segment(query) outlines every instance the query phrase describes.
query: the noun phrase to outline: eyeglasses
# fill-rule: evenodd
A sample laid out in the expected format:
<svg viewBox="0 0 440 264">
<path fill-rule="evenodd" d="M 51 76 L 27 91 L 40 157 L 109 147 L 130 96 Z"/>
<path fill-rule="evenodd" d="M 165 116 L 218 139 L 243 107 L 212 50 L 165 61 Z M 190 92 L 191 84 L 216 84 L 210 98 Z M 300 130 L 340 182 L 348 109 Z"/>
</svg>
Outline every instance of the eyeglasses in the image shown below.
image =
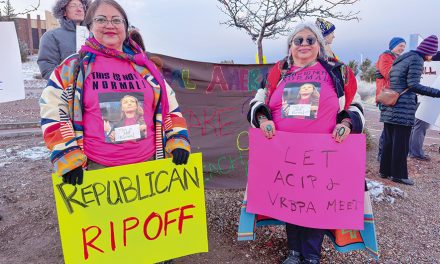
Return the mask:
<svg viewBox="0 0 440 264">
<path fill-rule="evenodd" d="M 296 37 L 298 38 L 294 38 L 293 41 L 292 41 L 295 46 L 301 46 L 304 42 L 305 40 L 306 44 L 307 45 L 312 45 L 316 43 L 317 39 L 314 37 L 309 37 L 305 38 L 301 37 Z"/>
<path fill-rule="evenodd" d="M 93 18 L 93 21 L 97 24 L 102 26 L 107 25 L 111 22 L 113 26 L 119 26 L 125 22 L 125 19 L 118 17 L 114 17 L 110 20 L 108 20 L 104 17 L 100 16 L 102 17 L 99 17 Z"/>
<path fill-rule="evenodd" d="M 71 9 L 75 9 L 79 8 L 85 10 L 85 6 L 82 4 L 68 4 L 67 7 Z"/>
</svg>

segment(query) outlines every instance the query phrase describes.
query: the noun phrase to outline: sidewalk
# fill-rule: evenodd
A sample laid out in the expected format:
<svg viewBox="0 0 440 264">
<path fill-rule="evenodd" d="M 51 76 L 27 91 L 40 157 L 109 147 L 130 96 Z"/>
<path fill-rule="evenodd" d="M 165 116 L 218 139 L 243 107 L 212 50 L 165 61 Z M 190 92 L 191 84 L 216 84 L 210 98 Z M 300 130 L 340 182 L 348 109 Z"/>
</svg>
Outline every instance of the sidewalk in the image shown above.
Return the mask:
<svg viewBox="0 0 440 264">
<path fill-rule="evenodd" d="M 0 139 L 28 136 L 41 136 L 42 132 L 38 122 L 27 122 L 25 123 L 0 123 Z"/>
<path fill-rule="evenodd" d="M 0 139 L 12 138 L 16 137 L 31 136 L 41 136 L 42 134 L 41 128 L 25 128 L 21 129 L 14 129 L 0 130 Z"/>
</svg>

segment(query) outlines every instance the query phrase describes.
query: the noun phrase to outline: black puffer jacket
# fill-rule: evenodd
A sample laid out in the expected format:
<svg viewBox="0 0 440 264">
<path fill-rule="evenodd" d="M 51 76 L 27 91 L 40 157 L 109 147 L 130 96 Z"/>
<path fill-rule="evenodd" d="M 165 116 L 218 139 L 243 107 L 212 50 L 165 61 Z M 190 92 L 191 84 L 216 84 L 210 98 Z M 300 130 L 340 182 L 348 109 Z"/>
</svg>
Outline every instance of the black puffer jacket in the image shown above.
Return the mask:
<svg viewBox="0 0 440 264">
<path fill-rule="evenodd" d="M 424 61 L 423 56 L 415 51 L 410 51 L 398 57 L 393 64 L 390 74 L 390 89 L 394 90 L 400 93 L 409 87 L 408 91 L 400 96 L 395 106 L 380 106 L 381 112 L 380 121 L 382 122 L 413 127 L 414 123 L 417 100 L 417 94 L 433 97 L 440 97 L 440 90 L 434 89 L 420 84 L 420 80 L 423 72 L 423 67 Z"/>
</svg>

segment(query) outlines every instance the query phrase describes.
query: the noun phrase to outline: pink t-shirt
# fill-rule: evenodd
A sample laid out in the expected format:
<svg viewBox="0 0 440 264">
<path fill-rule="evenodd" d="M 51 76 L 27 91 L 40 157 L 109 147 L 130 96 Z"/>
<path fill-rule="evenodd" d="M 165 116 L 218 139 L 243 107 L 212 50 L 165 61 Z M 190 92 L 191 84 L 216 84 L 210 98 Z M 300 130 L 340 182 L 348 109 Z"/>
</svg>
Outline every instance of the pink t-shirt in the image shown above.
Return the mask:
<svg viewBox="0 0 440 264">
<path fill-rule="evenodd" d="M 291 73 L 297 69 L 297 67 L 293 67 L 276 89 L 270 98 L 269 107 L 272 113 L 273 119 L 277 130 L 281 131 L 301 133 L 331 133 L 336 125 L 336 119 L 339 108 L 339 101 L 331 78 L 323 66 L 319 62 L 314 65 L 303 69 L 295 73 Z"/>
<path fill-rule="evenodd" d="M 155 154 L 154 125 L 153 117 L 154 113 L 154 96 L 152 87 L 134 69 L 128 61 L 124 61 L 116 58 L 97 55 L 93 67 L 84 84 L 83 104 L 84 138 L 84 152 L 90 160 L 106 166 L 115 166 L 141 162 L 149 159 Z"/>
</svg>

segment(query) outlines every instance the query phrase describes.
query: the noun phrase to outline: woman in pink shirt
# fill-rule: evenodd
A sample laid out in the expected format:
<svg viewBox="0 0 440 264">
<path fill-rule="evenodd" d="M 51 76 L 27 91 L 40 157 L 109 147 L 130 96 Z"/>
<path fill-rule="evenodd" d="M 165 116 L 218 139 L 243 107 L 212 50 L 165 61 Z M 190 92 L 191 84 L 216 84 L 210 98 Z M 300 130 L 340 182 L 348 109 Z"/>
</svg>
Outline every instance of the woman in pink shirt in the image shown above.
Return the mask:
<svg viewBox="0 0 440 264">
<path fill-rule="evenodd" d="M 356 96 L 357 85 L 352 72 L 339 62 L 328 62 L 325 50 L 325 42 L 319 29 L 312 23 L 303 23 L 298 25 L 288 39 L 288 56 L 279 62 L 270 70 L 266 87 L 258 91 L 255 97 L 251 102 L 251 107 L 248 118 L 253 127 L 259 127 L 264 135 L 269 139 L 275 136 L 277 130 L 296 133 L 311 133 L 332 134 L 336 142 L 341 142 L 351 133 L 361 133 L 364 125 L 364 120 L 362 107 Z M 286 223 L 286 228 L 289 256 L 282 264 L 320 263 L 322 244 L 325 230 L 299 226 L 294 224 Z"/>
<path fill-rule="evenodd" d="M 55 174 L 62 176 L 64 182 L 71 184 L 83 184 L 83 168 L 98 168 L 130 164 L 168 157 L 172 157 L 175 164 L 186 164 L 190 153 L 190 145 L 186 122 L 181 113 L 173 91 L 139 45 L 128 37 L 128 18 L 123 8 L 115 0 L 95 0 L 89 7 L 84 21 L 93 36 L 87 39 L 80 52 L 69 57 L 54 70 L 40 100 L 42 127 L 46 144 L 51 151 L 51 160 L 54 165 Z"/>
</svg>

